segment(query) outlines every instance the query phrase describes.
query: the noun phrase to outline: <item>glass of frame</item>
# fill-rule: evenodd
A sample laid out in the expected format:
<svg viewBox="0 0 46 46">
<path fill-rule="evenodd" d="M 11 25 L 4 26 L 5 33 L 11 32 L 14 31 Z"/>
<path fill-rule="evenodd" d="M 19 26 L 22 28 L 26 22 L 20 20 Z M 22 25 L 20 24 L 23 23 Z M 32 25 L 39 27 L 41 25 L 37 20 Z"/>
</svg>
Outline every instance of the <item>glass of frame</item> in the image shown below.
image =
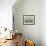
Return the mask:
<svg viewBox="0 0 46 46">
<path fill-rule="evenodd" d="M 26 25 L 34 25 L 35 23 L 35 15 L 23 15 L 23 24 Z"/>
</svg>

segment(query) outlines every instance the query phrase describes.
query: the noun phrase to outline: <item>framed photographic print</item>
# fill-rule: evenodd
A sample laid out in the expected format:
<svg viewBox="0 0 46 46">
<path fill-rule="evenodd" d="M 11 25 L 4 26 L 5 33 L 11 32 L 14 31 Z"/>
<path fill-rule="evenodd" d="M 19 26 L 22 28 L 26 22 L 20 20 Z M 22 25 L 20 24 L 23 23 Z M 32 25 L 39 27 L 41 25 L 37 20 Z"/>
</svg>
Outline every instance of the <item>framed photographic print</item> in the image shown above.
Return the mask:
<svg viewBox="0 0 46 46">
<path fill-rule="evenodd" d="M 35 15 L 23 15 L 23 24 L 26 25 L 34 25 L 35 23 Z"/>
</svg>

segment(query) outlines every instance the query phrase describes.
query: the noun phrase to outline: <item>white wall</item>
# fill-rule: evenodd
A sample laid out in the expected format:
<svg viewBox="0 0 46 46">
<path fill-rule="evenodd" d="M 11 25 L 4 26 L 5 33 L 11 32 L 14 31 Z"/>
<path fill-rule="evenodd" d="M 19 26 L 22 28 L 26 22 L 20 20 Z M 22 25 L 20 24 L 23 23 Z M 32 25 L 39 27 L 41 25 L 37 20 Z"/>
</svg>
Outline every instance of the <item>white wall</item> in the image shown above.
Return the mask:
<svg viewBox="0 0 46 46">
<path fill-rule="evenodd" d="M 0 0 L 0 27 L 6 27 L 10 29 L 12 28 L 12 8 L 13 4 L 17 1 L 15 0 Z"/>
<path fill-rule="evenodd" d="M 42 40 L 41 38 L 42 42 L 42 46 L 46 46 L 46 0 L 42 0 L 41 3 L 42 4 L 41 7 L 41 23 L 40 21 L 41 25 L 41 36 Z"/>
<path fill-rule="evenodd" d="M 35 41 L 36 46 L 41 46 L 41 27 L 40 23 L 41 11 L 41 0 L 22 0 L 24 1 L 20 3 L 20 6 L 19 4 L 17 8 L 15 4 L 13 9 L 15 22 L 14 21 L 15 25 L 15 29 L 17 29 L 19 33 L 20 32 L 21 32 L 25 35 L 23 35 L 25 39 L 26 38 L 31 39 Z M 35 25 L 23 25 L 23 15 L 35 15 Z"/>
<path fill-rule="evenodd" d="M 15 16 L 15 22 L 14 23 L 15 23 L 15 29 L 17 29 L 19 32 L 23 32 L 24 35 L 24 37 L 30 38 L 29 38 L 34 40 L 37 42 L 35 44 L 37 44 L 37 46 L 46 46 L 46 0 L 41 0 L 41 2 L 40 2 L 40 0 L 26 0 L 20 3 L 21 5 L 18 5 L 16 6 L 16 4 L 14 5 L 13 10 Z M 35 25 L 23 25 L 23 16 L 24 14 L 28 14 L 28 15 L 34 14 L 35 15 Z M 32 3 L 35 2 L 36 4 Z M 39 45 L 39 44 L 42 44 L 42 45 Z M 32 5 L 32 4 L 34 4 Z M 37 35 L 37 34 L 39 34 Z M 41 3 L 41 4 L 40 3 Z M 35 9 L 36 8 L 36 9 Z M 27 35 L 28 34 L 28 35 Z M 31 36 L 31 37 L 30 36 Z"/>
</svg>

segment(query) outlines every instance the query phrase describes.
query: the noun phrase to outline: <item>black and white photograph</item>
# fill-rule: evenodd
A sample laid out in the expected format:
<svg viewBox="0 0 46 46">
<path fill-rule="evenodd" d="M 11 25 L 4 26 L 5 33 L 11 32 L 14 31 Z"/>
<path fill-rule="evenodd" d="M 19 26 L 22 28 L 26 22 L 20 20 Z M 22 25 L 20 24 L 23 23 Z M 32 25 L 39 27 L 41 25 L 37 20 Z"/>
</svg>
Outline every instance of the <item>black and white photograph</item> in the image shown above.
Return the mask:
<svg viewBox="0 0 46 46">
<path fill-rule="evenodd" d="M 23 18 L 23 24 L 26 25 L 34 25 L 35 23 L 35 15 L 24 15 Z"/>
</svg>

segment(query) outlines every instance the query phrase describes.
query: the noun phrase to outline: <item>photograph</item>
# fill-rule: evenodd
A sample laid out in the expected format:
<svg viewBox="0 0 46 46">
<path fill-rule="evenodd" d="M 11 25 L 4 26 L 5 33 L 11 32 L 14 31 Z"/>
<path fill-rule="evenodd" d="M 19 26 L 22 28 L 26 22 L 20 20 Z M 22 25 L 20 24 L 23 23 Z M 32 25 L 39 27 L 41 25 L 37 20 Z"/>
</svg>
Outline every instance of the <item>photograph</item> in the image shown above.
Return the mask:
<svg viewBox="0 0 46 46">
<path fill-rule="evenodd" d="M 35 23 L 35 15 L 24 15 L 23 18 L 23 24 L 26 25 L 34 25 Z"/>
</svg>

